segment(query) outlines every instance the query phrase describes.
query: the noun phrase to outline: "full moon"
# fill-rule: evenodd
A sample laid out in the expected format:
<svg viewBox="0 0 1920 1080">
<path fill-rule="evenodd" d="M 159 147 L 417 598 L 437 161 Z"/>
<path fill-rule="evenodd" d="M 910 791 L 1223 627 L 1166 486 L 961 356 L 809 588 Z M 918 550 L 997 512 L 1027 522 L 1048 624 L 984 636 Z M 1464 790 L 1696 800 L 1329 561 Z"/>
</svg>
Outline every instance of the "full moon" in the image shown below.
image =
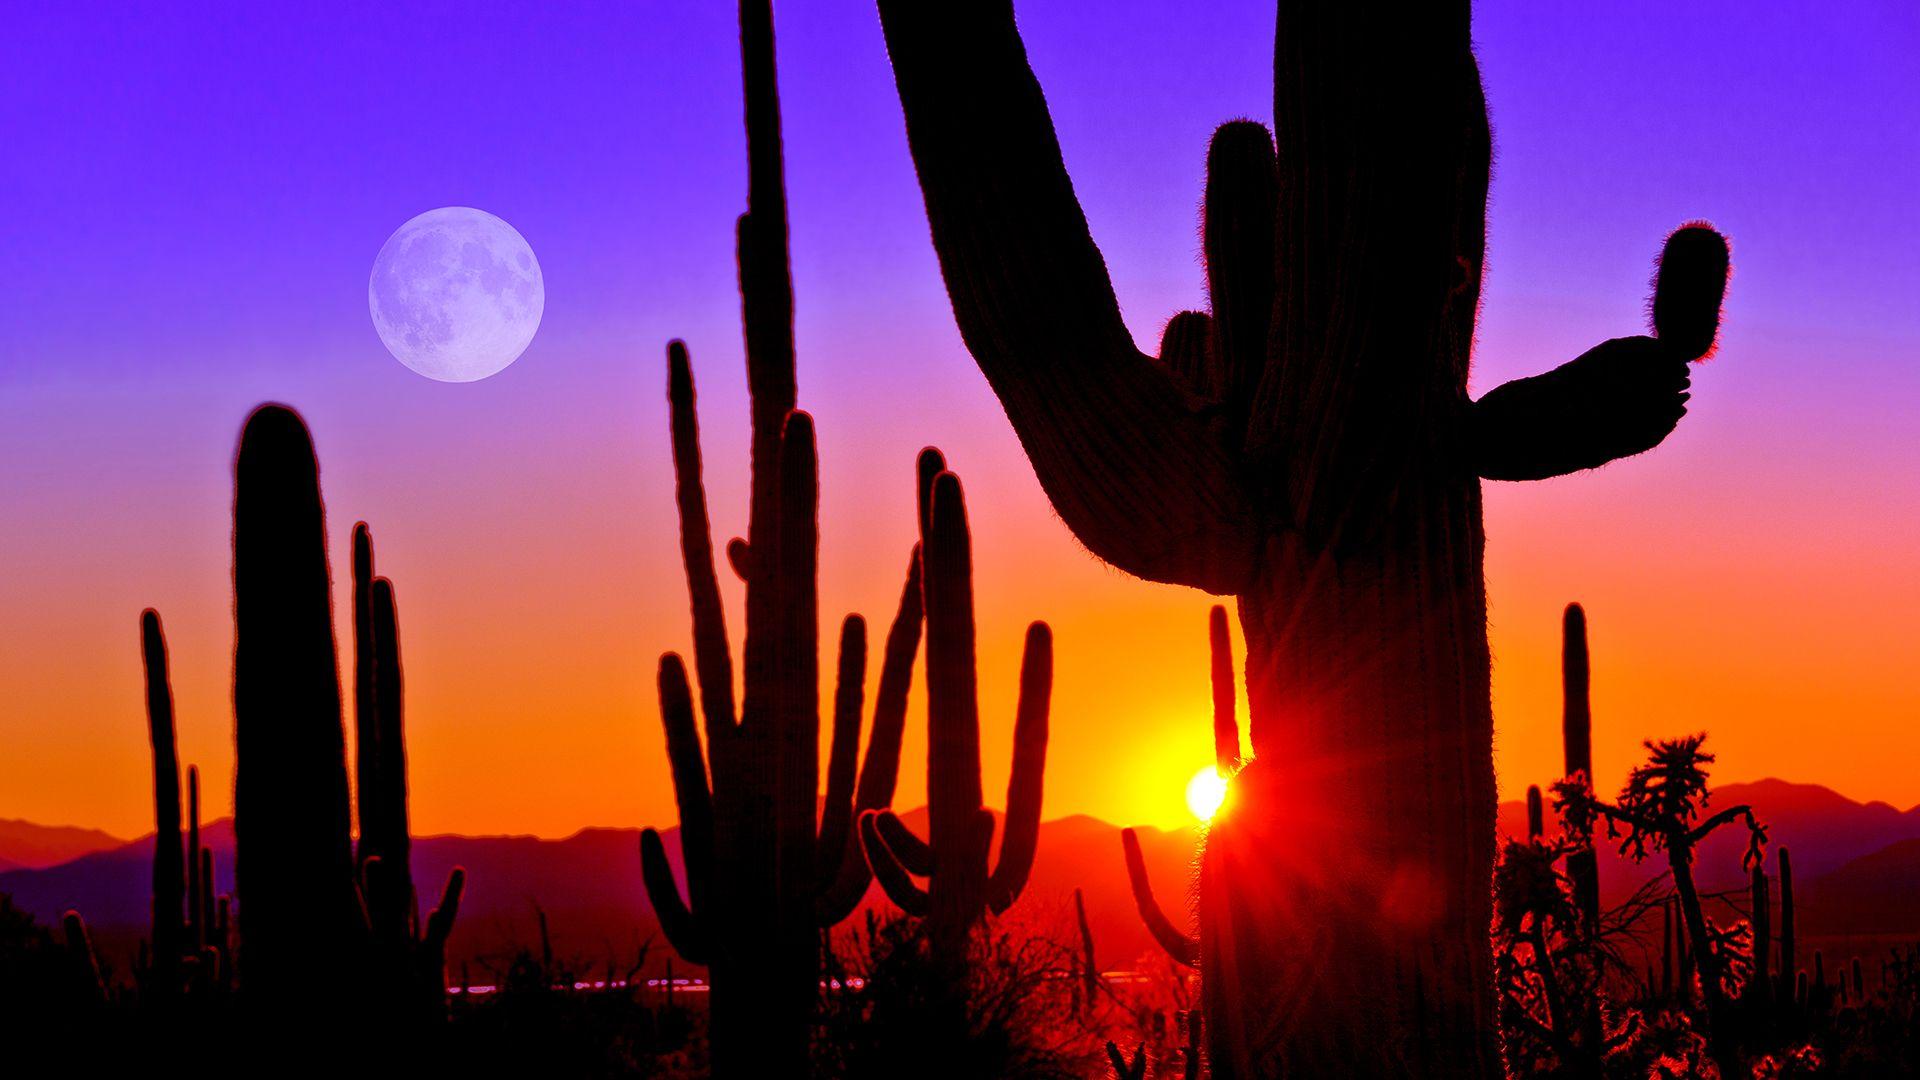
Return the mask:
<svg viewBox="0 0 1920 1080">
<path fill-rule="evenodd" d="M 483 211 L 466 207 L 445 207 L 425 212 L 405 222 L 388 238 L 376 257 L 369 283 L 369 306 L 373 324 L 390 353 L 414 372 L 444 382 L 471 382 L 494 375 L 514 362 L 526 349 L 537 331 L 544 309 L 544 285 L 540 266 L 525 239 L 507 222 Z"/>
</svg>

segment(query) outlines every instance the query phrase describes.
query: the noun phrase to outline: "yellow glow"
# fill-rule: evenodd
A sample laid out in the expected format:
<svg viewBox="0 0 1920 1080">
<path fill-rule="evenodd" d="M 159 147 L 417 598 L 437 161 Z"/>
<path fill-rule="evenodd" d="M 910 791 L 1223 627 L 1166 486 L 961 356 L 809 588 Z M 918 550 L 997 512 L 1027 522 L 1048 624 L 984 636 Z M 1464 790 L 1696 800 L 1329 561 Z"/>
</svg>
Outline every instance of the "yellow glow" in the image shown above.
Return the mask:
<svg viewBox="0 0 1920 1080">
<path fill-rule="evenodd" d="M 1215 766 L 1209 765 L 1196 772 L 1186 787 L 1186 800 L 1189 808 L 1196 818 L 1202 821 L 1209 821 L 1226 797 L 1227 781 L 1220 776 Z"/>
</svg>

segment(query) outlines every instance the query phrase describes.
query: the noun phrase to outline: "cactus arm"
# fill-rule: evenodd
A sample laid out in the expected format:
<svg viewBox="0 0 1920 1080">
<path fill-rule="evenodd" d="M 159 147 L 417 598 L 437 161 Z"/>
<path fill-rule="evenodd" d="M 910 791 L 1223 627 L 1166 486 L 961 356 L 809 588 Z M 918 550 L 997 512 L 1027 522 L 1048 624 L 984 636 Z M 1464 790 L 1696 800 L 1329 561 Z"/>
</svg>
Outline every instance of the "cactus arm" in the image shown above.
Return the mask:
<svg viewBox="0 0 1920 1080">
<path fill-rule="evenodd" d="M 859 826 L 861 841 L 869 864 L 874 875 L 891 901 L 909 915 L 923 917 L 927 915 L 930 907 L 928 893 L 914 884 L 908 872 L 879 830 L 876 822 L 892 815 L 869 811 L 861 816 Z"/>
<path fill-rule="evenodd" d="M 692 611 L 695 662 L 709 742 L 715 742 L 715 733 L 735 727 L 735 712 L 732 658 L 714 562 L 699 440 L 695 389 L 685 344 L 674 340 L 668 348 L 670 421 L 681 551 Z"/>
<path fill-rule="evenodd" d="M 947 471 L 946 462 L 942 451 L 930 446 L 922 449 L 916 459 L 916 506 L 919 535 L 923 545 L 931 529 L 933 486 L 940 473 Z"/>
<path fill-rule="evenodd" d="M 644 884 L 661 929 L 677 952 L 691 963 L 706 964 L 710 955 L 706 923 L 682 899 L 665 852 L 663 842 L 656 830 L 650 828 L 643 831 L 639 842 Z M 683 858 L 688 854 L 683 830 Z"/>
<path fill-rule="evenodd" d="M 377 710 L 374 789 L 361 788 L 360 797 L 364 805 L 369 799 L 379 805 L 376 819 L 380 832 L 375 850 L 386 862 L 392 882 L 391 899 L 395 907 L 387 916 L 397 933 L 416 919 L 410 863 L 410 831 L 404 713 L 403 667 L 401 662 L 396 599 L 391 581 L 380 576 L 372 582 L 371 593 Z"/>
<path fill-rule="evenodd" d="M 841 922 L 858 906 L 872 880 L 871 870 L 859 849 L 859 835 L 852 823 L 864 811 L 888 807 L 895 792 L 914 660 L 919 647 L 923 615 L 919 550 L 917 543 L 911 551 L 902 594 L 885 642 L 870 734 L 855 793 L 846 841 L 847 849 L 831 882 L 816 901 L 816 917 L 823 927 Z"/>
<path fill-rule="evenodd" d="M 360 861 L 379 853 L 379 838 L 384 834 L 377 820 L 380 809 L 379 800 L 368 800 L 367 794 L 378 790 L 378 699 L 375 633 L 371 592 L 374 575 L 374 560 L 370 531 L 366 522 L 356 522 L 351 537 L 352 614 L 353 620 L 354 652 L 355 776 L 359 797 L 357 805 L 360 842 L 356 855 Z"/>
<path fill-rule="evenodd" d="M 730 568 L 738 580 L 745 583 L 751 579 L 751 552 L 746 540 L 739 537 L 731 538 L 726 547 L 726 557 Z"/>
<path fill-rule="evenodd" d="M 1014 738 L 1015 746 L 1006 804 L 1005 824 L 999 858 L 989 882 L 987 902 L 995 914 L 1003 913 L 1017 898 L 1030 876 L 1036 849 L 1041 814 L 1053 663 L 1051 631 L 1045 622 L 1035 622 L 1028 628 L 1023 659 Z"/>
<path fill-rule="evenodd" d="M 680 820 L 683 857 L 688 883 L 688 903 L 696 910 L 702 910 L 711 878 L 714 841 L 714 812 L 706 762 L 702 755 L 684 663 L 676 654 L 663 654 L 658 667 L 658 689 L 662 720 Z"/>
<path fill-rule="evenodd" d="M 874 817 L 874 828 L 896 861 L 910 874 L 923 877 L 931 876 L 934 870 L 934 857 L 932 847 L 916 835 L 891 810 L 882 810 L 862 815 Z"/>
<path fill-rule="evenodd" d="M 1230 778 L 1241 765 L 1240 736 L 1236 713 L 1236 676 L 1226 610 L 1223 605 L 1212 605 L 1209 616 L 1210 672 L 1214 716 L 1213 721 L 1217 771 L 1222 778 Z"/>
<path fill-rule="evenodd" d="M 816 882 L 835 882 L 850 843 L 863 700 L 867 645 L 865 621 L 858 615 L 848 615 L 843 622 L 839 646 L 832 733 L 823 812 L 816 847 Z"/>
<path fill-rule="evenodd" d="M 1278 193 L 1278 174 L 1272 137 L 1265 127 L 1247 119 L 1222 124 L 1211 139 L 1207 156 L 1202 235 L 1204 261 L 1213 320 L 1212 380 L 1217 388 L 1211 396 L 1226 401 L 1236 418 L 1243 417 L 1266 367 L 1270 324 L 1274 307 L 1275 263 L 1274 232 Z"/>
<path fill-rule="evenodd" d="M 1226 382 L 1215 362 L 1213 321 L 1207 313 L 1195 311 L 1180 311 L 1163 326 L 1157 360 L 1181 386 L 1198 397 L 1211 401 L 1222 400 L 1226 391 Z"/>
<path fill-rule="evenodd" d="M 1706 222 L 1691 222 L 1674 231 L 1665 242 L 1657 267 L 1649 316 L 1656 337 L 1675 354 L 1691 361 L 1709 356 L 1714 351 L 1730 268 L 1730 247 L 1724 236 Z"/>
<path fill-rule="evenodd" d="M 463 867 L 455 867 L 451 871 L 443 889 L 441 900 L 430 915 L 423 933 L 422 942 L 432 953 L 442 953 L 458 911 L 464 890 L 466 873 Z"/>
<path fill-rule="evenodd" d="M 1654 448 L 1674 429 L 1685 412 L 1689 375 L 1685 360 L 1674 356 L 1651 337 L 1629 337 L 1607 341 L 1553 371 L 1500 385 L 1472 404 L 1469 410 L 1467 444 L 1473 470 L 1484 479 L 1518 481 L 1546 479 L 1596 467 Z"/>
<path fill-rule="evenodd" d="M 1122 831 L 1123 850 L 1129 881 L 1139 914 L 1154 938 L 1175 962 L 1187 967 L 1197 967 L 1198 941 L 1177 929 L 1159 906 L 1153 894 L 1136 832 L 1130 828 Z"/>
<path fill-rule="evenodd" d="M 890 805 L 895 789 L 914 661 L 920 645 L 923 616 L 922 577 L 919 545 L 915 545 L 910 555 L 905 581 L 896 611 L 886 639 L 875 702 L 873 722 L 856 795 L 856 809 L 877 809 Z"/>
<path fill-rule="evenodd" d="M 1730 261 L 1725 239 L 1705 225 L 1684 226 L 1669 237 L 1662 252 L 1650 306 L 1655 335 L 1608 340 L 1553 371 L 1498 386 L 1470 406 L 1468 444 L 1475 471 L 1485 479 L 1536 480 L 1591 468 L 1653 448 L 1671 432 L 1684 414 L 1690 382 L 1688 364 L 1713 350 Z"/>
<path fill-rule="evenodd" d="M 156 832 L 151 877 L 152 891 L 151 908 L 154 963 L 162 994 L 177 993 L 182 929 L 182 904 L 185 891 L 185 874 L 181 844 L 181 807 L 173 696 L 170 683 L 167 648 L 159 615 L 151 608 L 141 613 L 140 622 L 146 703 L 151 749 Z"/>
<path fill-rule="evenodd" d="M 882 0 L 879 9 L 936 248 L 962 336 L 1005 408 L 1046 492 L 1071 530 L 1094 554 L 1137 576 L 1231 593 L 1250 572 L 1255 540 L 1251 505 L 1241 484 L 1235 454 L 1195 411 L 1195 404 L 1164 369 L 1139 353 L 1120 317 L 1110 280 L 1067 176 L 1041 91 L 1028 65 L 1008 0 L 961 4 Z"/>
</svg>

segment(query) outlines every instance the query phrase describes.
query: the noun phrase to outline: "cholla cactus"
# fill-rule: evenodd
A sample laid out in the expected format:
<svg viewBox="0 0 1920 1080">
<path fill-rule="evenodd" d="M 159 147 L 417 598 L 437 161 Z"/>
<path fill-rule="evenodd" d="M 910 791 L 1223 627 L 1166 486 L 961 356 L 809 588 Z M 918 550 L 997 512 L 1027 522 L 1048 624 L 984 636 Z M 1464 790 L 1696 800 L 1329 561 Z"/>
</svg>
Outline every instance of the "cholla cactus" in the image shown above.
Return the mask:
<svg viewBox="0 0 1920 1080">
<path fill-rule="evenodd" d="M 1589 934 L 1570 883 L 1556 865 L 1569 850 L 1568 842 L 1536 837 L 1506 842 L 1494 877 L 1494 958 L 1508 1074 L 1512 1076 L 1561 1075 L 1600 1075 L 1603 1062 L 1631 1044 L 1641 1032 L 1641 1017 L 1629 1009 L 1616 1018 L 1607 1017 L 1602 984 L 1602 961 L 1598 941 Z"/>
<path fill-rule="evenodd" d="M 1743 821 L 1749 834 L 1743 869 L 1761 864 L 1767 831 L 1747 805 L 1729 807 L 1702 819 L 1709 796 L 1707 767 L 1715 756 L 1703 750 L 1704 734 L 1646 744 L 1649 761 L 1634 767 L 1614 803 L 1596 799 L 1587 778 L 1574 776 L 1555 784 L 1555 804 L 1575 839 L 1589 835 L 1595 823 L 1604 821 L 1609 838 L 1618 840 L 1620 852 L 1638 862 L 1656 853 L 1666 853 L 1693 953 L 1702 996 L 1708 1006 L 1709 1038 L 1722 1059 L 1731 1054 L 1728 1009 L 1752 971 L 1751 926 L 1743 920 L 1723 929 L 1705 918 L 1693 875 L 1693 853 L 1698 844 L 1719 826 Z"/>
</svg>

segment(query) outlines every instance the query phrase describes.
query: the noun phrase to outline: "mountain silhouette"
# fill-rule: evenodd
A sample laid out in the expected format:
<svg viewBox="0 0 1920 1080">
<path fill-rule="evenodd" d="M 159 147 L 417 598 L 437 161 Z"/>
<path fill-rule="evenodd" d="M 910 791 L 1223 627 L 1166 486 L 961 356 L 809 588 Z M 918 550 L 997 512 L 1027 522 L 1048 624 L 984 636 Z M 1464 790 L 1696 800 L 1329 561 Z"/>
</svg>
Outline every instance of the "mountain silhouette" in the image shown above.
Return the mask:
<svg viewBox="0 0 1920 1080">
<path fill-rule="evenodd" d="M 1920 839 L 1920 807 L 1903 811 L 1883 802 L 1857 802 L 1825 786 L 1771 779 L 1715 786 L 1707 810 L 1750 804 L 1769 831 L 1768 852 L 1783 845 L 1792 849 L 1797 879 L 1809 885 L 1822 876 L 1901 841 Z M 1700 887 L 1708 891 L 1744 889 L 1749 879 L 1740 862 L 1746 839 L 1732 830 L 1722 830 L 1709 837 L 1697 850 L 1695 871 Z M 1602 902 L 1616 905 L 1639 885 L 1666 870 L 1665 857 L 1650 858 L 1638 866 L 1618 852 L 1618 841 L 1608 843 L 1603 827 L 1596 836 Z M 1525 801 L 1510 801 L 1499 806 L 1498 829 L 1502 836 L 1524 837 L 1526 828 Z M 1548 794 L 1547 827 L 1550 834 L 1559 827 Z M 1603 783 L 1601 794 L 1611 794 Z M 1775 864 L 1769 855 L 1769 873 Z"/>
<path fill-rule="evenodd" d="M 413 839 L 412 860 L 416 881 L 441 881 L 455 865 L 467 868 L 467 891 L 448 948 L 450 977 L 467 961 L 474 983 L 490 981 L 489 971 L 504 970 L 516 948 L 538 948 L 537 905 L 548 917 L 554 951 L 582 978 L 602 978 L 608 965 L 625 975 L 640 945 L 658 930 L 644 887 L 638 854 L 639 828 L 589 828 L 557 841 L 529 836 L 426 836 Z M 1071 934 L 1072 892 L 1082 888 L 1101 966 L 1121 969 L 1156 951 L 1134 910 L 1122 860 L 1118 827 L 1081 814 L 1041 824 L 1035 866 L 1023 900 L 1009 916 L 1043 931 Z M 69 908 L 83 912 L 101 950 L 123 972 L 148 928 L 152 835 L 91 851 L 58 865 L 0 872 L 0 890 L 44 923 L 56 923 Z M 1170 914 L 1184 909 L 1184 884 L 1191 876 L 1195 831 L 1139 829 L 1144 854 Z M 202 841 L 213 854 L 218 892 L 233 889 L 233 835 L 231 818 L 203 825 Z M 675 875 L 683 876 L 678 828 L 661 833 Z M 662 970 L 670 951 L 661 937 L 649 952 L 648 971 Z M 926 830 L 926 812 L 922 807 L 901 816 L 915 830 Z M 875 886 L 861 906 L 891 911 Z"/>
<path fill-rule="evenodd" d="M 58 865 L 90 853 L 122 847 L 128 842 L 99 830 L 67 826 L 45 826 L 21 820 L 0 819 L 0 872 L 18 869 L 39 869 Z"/>
<path fill-rule="evenodd" d="M 523 836 L 428 836 L 415 838 L 411 855 L 417 881 L 441 881 L 455 865 L 468 870 L 468 890 L 449 947 L 451 973 L 466 961 L 476 984 L 506 965 L 516 947 L 538 948 L 536 905 L 548 916 L 554 950 L 583 978 L 601 978 L 609 964 L 625 974 L 640 944 L 657 932 L 637 857 L 639 828 L 587 828 L 560 840 Z M 1881 802 L 1857 802 L 1827 787 L 1768 779 L 1715 788 L 1710 808 L 1750 803 L 1770 829 L 1770 847 L 1785 844 L 1793 849 L 1807 933 L 1920 933 L 1920 808 L 1903 811 Z M 70 908 L 79 909 L 122 971 L 148 925 L 152 836 L 122 842 L 97 831 L 0 822 L 0 857 L 26 865 L 0 873 L 0 890 L 48 924 Z M 1119 827 L 1083 814 L 1043 822 L 1033 872 L 1023 898 L 1007 915 L 1018 924 L 1068 940 L 1072 934 L 1072 892 L 1082 890 L 1101 968 L 1127 969 L 1158 953 L 1134 909 L 1121 855 Z M 1140 828 L 1138 832 L 1152 880 L 1169 915 L 1191 927 L 1189 899 L 1196 830 Z M 1701 846 L 1696 869 L 1703 889 L 1743 889 L 1739 837 L 1716 835 Z M 1599 871 L 1604 902 L 1614 904 L 1665 868 L 1658 858 L 1636 866 L 1603 841 Z M 205 824 L 202 840 L 214 854 L 218 890 L 232 890 L 233 840 L 230 818 Z M 1501 803 L 1498 822 L 1502 834 L 1524 835 L 1524 802 Z M 682 876 L 679 831 L 662 831 L 669 863 Z M 646 968 L 658 972 L 671 951 L 656 938 Z M 926 829 L 926 810 L 921 807 L 900 816 L 918 832 Z M 861 906 L 891 912 L 876 886 Z"/>
</svg>

